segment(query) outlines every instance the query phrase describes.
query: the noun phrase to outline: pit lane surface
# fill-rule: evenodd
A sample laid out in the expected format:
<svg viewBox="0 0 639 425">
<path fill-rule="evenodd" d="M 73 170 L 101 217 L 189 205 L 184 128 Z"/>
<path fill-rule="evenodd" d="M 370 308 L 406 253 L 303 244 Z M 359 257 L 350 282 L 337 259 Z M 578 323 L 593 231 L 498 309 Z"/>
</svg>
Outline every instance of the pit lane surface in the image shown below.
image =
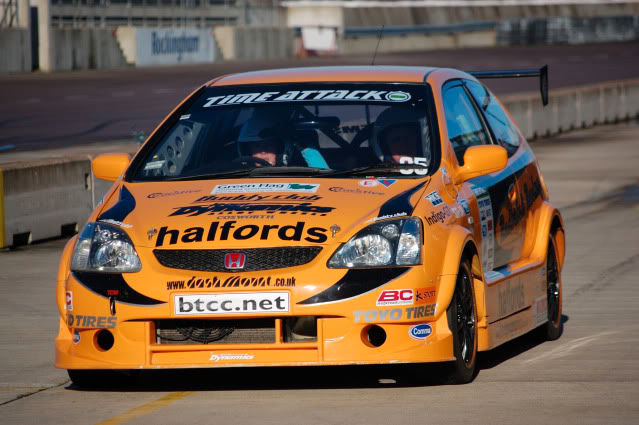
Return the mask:
<svg viewBox="0 0 639 425">
<path fill-rule="evenodd" d="M 410 369 L 399 367 L 261 368 L 213 370 L 152 371 L 144 376 L 139 385 L 128 390 L 82 391 L 69 383 L 65 372 L 53 368 L 53 339 L 57 331 L 58 313 L 53 300 L 57 265 L 64 241 L 57 240 L 14 251 L 0 252 L 0 342 L 0 422 L 8 424 L 174 424 L 395 424 L 399 423 L 530 424 L 636 424 L 639 413 L 639 292 L 637 288 L 639 269 L 639 122 L 581 131 L 537 142 L 534 146 L 554 203 L 562 209 L 567 231 L 567 256 L 563 274 L 565 334 L 557 341 L 540 343 L 528 334 L 479 357 L 481 369 L 474 383 L 463 386 L 440 386 L 424 384 Z"/>
<path fill-rule="evenodd" d="M 360 56 L 296 60 L 232 62 L 205 65 L 78 72 L 0 76 L 0 152 L 3 145 L 15 145 L 18 151 L 48 149 L 123 139 L 132 140 L 132 134 L 147 134 L 189 93 L 203 83 L 223 74 L 263 69 L 323 65 L 369 65 L 372 58 L 372 51 L 370 56 Z M 383 55 L 377 55 L 376 64 L 409 65 L 452 67 L 469 71 L 499 69 L 538 68 L 548 63 L 550 71 L 550 89 L 639 77 L 639 42 L 623 43 L 571 46 L 530 46 L 445 50 Z M 534 79 L 487 80 L 487 84 L 498 93 L 506 93 L 538 90 L 538 82 Z"/>
</svg>

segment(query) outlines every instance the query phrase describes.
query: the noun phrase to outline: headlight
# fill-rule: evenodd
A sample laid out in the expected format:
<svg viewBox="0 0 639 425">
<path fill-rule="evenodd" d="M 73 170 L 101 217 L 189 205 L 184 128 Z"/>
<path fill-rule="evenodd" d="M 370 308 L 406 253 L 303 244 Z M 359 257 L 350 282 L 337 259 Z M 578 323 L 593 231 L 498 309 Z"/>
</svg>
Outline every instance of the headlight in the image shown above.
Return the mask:
<svg viewBox="0 0 639 425">
<path fill-rule="evenodd" d="M 71 265 L 71 271 L 87 271 L 111 273 L 136 272 L 141 271 L 141 264 L 132 242 L 126 233 L 121 229 L 115 226 L 103 223 L 95 223 L 91 222 L 86 224 L 75 245 Z"/>
<path fill-rule="evenodd" d="M 417 217 L 405 219 L 385 221 L 368 226 L 359 232 L 345 244 L 338 249 L 328 262 L 328 266 L 332 268 L 344 268 L 416 265 L 421 263 L 421 243 L 422 245 L 421 222 Z"/>
</svg>

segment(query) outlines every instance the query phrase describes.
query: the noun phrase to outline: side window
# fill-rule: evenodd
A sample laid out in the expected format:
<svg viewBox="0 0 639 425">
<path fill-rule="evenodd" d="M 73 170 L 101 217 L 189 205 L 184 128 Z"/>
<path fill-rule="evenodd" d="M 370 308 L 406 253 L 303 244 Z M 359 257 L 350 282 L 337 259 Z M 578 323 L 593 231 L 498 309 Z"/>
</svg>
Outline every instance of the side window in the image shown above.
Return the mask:
<svg viewBox="0 0 639 425">
<path fill-rule="evenodd" d="M 449 139 L 454 150 L 459 164 L 463 166 L 463 157 L 465 152 L 468 147 L 478 145 L 489 144 L 489 138 L 473 105 L 460 81 L 453 81 L 443 86 L 443 100 L 447 127 Z"/>
<path fill-rule="evenodd" d="M 485 118 L 492 130 L 495 137 L 496 142 L 507 150 L 510 156 L 516 152 L 520 144 L 520 137 L 516 128 L 494 96 L 489 90 L 482 85 L 473 81 L 466 80 L 465 83 L 475 99 L 479 107 L 483 109 Z"/>
</svg>

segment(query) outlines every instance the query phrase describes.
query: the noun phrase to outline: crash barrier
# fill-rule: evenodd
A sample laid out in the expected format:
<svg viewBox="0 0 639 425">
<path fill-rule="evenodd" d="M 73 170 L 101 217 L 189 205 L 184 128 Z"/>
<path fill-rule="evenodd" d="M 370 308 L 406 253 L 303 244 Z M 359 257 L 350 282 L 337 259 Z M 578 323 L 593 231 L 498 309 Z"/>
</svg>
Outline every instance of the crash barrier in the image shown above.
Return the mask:
<svg viewBox="0 0 639 425">
<path fill-rule="evenodd" d="M 446 48 L 485 47 L 542 44 L 580 44 L 639 40 L 639 15 L 637 16 L 618 16 L 575 18 L 569 17 L 556 17 L 513 19 L 456 24 L 399 26 L 381 27 L 362 27 L 344 28 L 343 37 L 339 44 L 339 52 L 344 55 L 353 54 L 369 54 L 377 49 L 378 53 L 440 49 Z M 381 39 L 377 48 L 380 35 Z"/>
<path fill-rule="evenodd" d="M 291 28 L 269 27 L 257 27 L 253 26 L 247 27 L 221 26 L 214 27 L 214 34 L 221 53 L 222 59 L 227 60 L 255 60 L 274 59 L 292 57 L 295 53 L 295 30 Z"/>
<path fill-rule="evenodd" d="M 51 71 L 62 71 L 96 69 L 110 69 L 126 66 L 126 61 L 117 41 L 113 30 L 107 29 L 78 29 L 56 28 L 51 30 Z"/>
<path fill-rule="evenodd" d="M 0 29 L 0 73 L 7 73 L 30 72 L 32 69 L 31 44 L 30 34 L 28 29 L 12 28 Z"/>
<path fill-rule="evenodd" d="M 92 210 L 101 200 L 111 183 L 96 179 L 92 175 L 90 157 L 85 155 L 67 158 L 0 164 L 0 247 L 23 245 L 34 241 L 73 233 L 85 223 Z M 538 92 L 500 96 L 527 139 L 552 135 L 575 129 L 639 117 L 639 79 L 634 79 L 554 90 L 550 92 L 549 106 L 543 107 Z"/>
<path fill-rule="evenodd" d="M 360 27 L 379 27 L 383 24 L 387 26 L 402 25 L 457 24 L 481 21 L 493 21 L 526 18 L 541 18 L 557 16 L 576 18 L 620 16 L 635 16 L 639 14 L 639 3 L 635 1 L 613 1 L 601 0 L 597 1 L 579 0 L 564 1 L 558 0 L 519 0 L 515 1 L 503 0 L 449 0 L 445 1 L 431 0 L 420 0 L 411 6 L 409 2 L 376 1 L 376 7 L 367 7 L 366 1 L 355 1 L 341 2 L 341 8 L 334 7 L 335 2 L 327 2 L 326 9 L 333 8 L 333 15 L 342 22 L 343 28 Z M 312 13 L 317 14 L 317 2 L 283 2 L 288 8 L 289 17 L 292 9 L 315 8 Z"/>
<path fill-rule="evenodd" d="M 127 27 L 118 27 L 115 32 L 119 43 L 128 64 L 137 66 L 170 65 L 202 63 L 213 63 L 216 58 L 216 44 L 211 30 L 185 27 L 181 28 L 141 28 L 129 26 Z"/>
</svg>

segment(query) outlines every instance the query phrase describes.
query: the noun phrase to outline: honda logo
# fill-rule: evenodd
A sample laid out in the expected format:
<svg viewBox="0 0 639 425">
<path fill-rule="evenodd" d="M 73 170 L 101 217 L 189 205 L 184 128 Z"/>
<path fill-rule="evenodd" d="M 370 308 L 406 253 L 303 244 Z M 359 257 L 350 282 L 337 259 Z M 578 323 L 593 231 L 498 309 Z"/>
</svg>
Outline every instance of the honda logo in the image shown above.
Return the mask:
<svg viewBox="0 0 639 425">
<path fill-rule="evenodd" d="M 243 269 L 245 265 L 246 258 L 244 253 L 229 253 L 225 255 L 225 268 L 231 270 L 239 269 Z"/>
</svg>

